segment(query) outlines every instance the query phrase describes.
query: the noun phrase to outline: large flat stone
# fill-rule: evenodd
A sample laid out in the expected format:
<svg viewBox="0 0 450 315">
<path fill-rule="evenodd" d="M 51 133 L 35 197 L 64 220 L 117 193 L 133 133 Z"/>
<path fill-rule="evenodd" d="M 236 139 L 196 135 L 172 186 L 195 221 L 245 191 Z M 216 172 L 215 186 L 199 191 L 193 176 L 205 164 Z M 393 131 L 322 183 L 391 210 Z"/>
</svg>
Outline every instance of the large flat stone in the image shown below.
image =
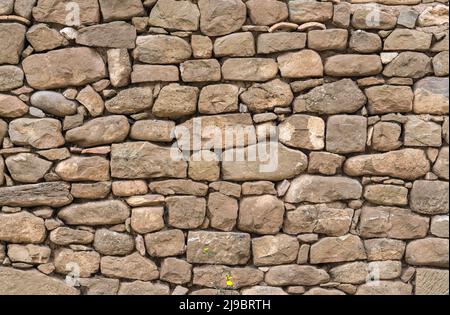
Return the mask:
<svg viewBox="0 0 450 315">
<path fill-rule="evenodd" d="M 0 205 L 23 207 L 50 206 L 53 207 L 59 207 L 72 203 L 73 198 L 70 194 L 70 185 L 63 182 L 49 182 L 47 183 L 43 183 L 19 186 L 5 187 L 0 187 Z"/>
</svg>

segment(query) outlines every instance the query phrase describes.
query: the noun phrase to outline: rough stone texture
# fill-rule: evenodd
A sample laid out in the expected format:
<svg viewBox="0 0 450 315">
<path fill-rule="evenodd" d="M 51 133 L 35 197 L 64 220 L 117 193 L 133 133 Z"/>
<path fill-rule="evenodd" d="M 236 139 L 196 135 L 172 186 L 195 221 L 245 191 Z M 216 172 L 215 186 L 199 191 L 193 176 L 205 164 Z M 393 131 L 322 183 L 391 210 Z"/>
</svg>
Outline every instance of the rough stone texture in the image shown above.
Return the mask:
<svg viewBox="0 0 450 315">
<path fill-rule="evenodd" d="M 309 295 L 448 294 L 448 178 L 448 110 L 448 0 L 179 0 L 0 0 L 0 266 L 0 294 L 167 295 Z"/>
</svg>

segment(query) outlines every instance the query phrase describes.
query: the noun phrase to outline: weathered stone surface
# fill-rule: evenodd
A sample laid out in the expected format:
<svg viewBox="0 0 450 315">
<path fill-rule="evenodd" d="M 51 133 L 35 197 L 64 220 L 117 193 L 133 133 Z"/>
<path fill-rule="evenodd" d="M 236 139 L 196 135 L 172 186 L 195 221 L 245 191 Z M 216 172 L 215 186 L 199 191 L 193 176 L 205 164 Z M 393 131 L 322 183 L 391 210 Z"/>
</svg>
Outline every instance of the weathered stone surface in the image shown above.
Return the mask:
<svg viewBox="0 0 450 315">
<path fill-rule="evenodd" d="M 74 198 L 87 199 L 95 200 L 96 199 L 103 199 L 107 197 L 111 191 L 111 184 L 109 181 L 90 183 L 72 183 L 71 193 Z"/>
<path fill-rule="evenodd" d="M 116 20 L 125 20 L 135 16 L 140 16 L 146 14 L 141 0 L 99 0 L 102 15 L 105 22 Z"/>
<path fill-rule="evenodd" d="M 278 66 L 276 62 L 272 59 L 268 58 L 232 58 L 225 60 L 222 66 L 222 74 L 224 80 L 237 81 L 250 81 L 263 82 L 275 78 L 278 72 Z"/>
<path fill-rule="evenodd" d="M 306 34 L 302 33 L 290 32 L 279 32 L 275 33 L 264 33 L 259 35 L 257 39 L 257 54 L 267 54 L 305 48 L 306 42 Z"/>
<path fill-rule="evenodd" d="M 345 162 L 344 167 L 345 173 L 351 176 L 373 175 L 376 176 L 390 176 L 405 179 L 416 179 L 425 175 L 429 171 L 430 166 L 425 154 L 422 150 L 414 149 L 403 149 L 382 154 L 362 155 L 350 158 Z"/>
<path fill-rule="evenodd" d="M 237 86 L 230 84 L 218 84 L 214 85 L 210 85 L 206 86 L 201 90 L 198 102 L 198 109 L 200 113 L 205 114 L 216 114 L 232 112 L 237 112 L 238 108 L 238 94 L 239 90 Z"/>
<path fill-rule="evenodd" d="M 4 94 L 0 94 L 0 117 L 11 118 L 16 118 L 21 117 L 28 113 L 29 109 L 29 107 L 22 101 L 18 98 L 19 97 Z"/>
<path fill-rule="evenodd" d="M 358 236 L 348 234 L 340 237 L 330 237 L 322 239 L 311 246 L 310 255 L 310 264 L 317 264 L 335 262 L 343 262 L 348 261 L 363 260 L 367 258 L 362 241 Z M 340 250 L 336 252 L 335 248 L 340 248 Z"/>
<path fill-rule="evenodd" d="M 118 295 L 128 295 L 132 296 L 137 295 L 149 295 L 153 296 L 166 295 L 170 295 L 170 287 L 164 284 L 160 283 L 145 282 L 139 281 L 133 281 L 135 282 L 122 283 L 118 292 Z"/>
<path fill-rule="evenodd" d="M 73 199 L 69 192 L 70 186 L 69 184 L 62 182 L 51 182 L 47 183 L 44 183 L 0 188 L 0 205 L 25 207 L 38 206 L 45 206 L 60 207 L 71 203 Z"/>
<path fill-rule="evenodd" d="M 442 5 L 443 4 L 439 4 L 435 6 L 430 6 L 426 8 L 422 12 L 419 16 L 418 19 L 418 25 L 423 27 L 430 26 L 441 25 L 449 22 L 448 14 L 449 10 L 448 6 Z"/>
<path fill-rule="evenodd" d="M 128 256 L 123 257 L 119 257 L 105 256 L 101 258 L 101 272 L 106 276 L 115 278 L 119 278 L 132 279 L 146 281 L 154 280 L 159 278 L 159 272 L 155 263 L 151 260 L 142 256 L 136 252 Z"/>
<path fill-rule="evenodd" d="M 241 295 L 269 295 L 288 295 L 282 288 L 269 286 L 255 286 L 247 288 L 246 288 L 241 291 Z"/>
<path fill-rule="evenodd" d="M 368 88 L 364 91 L 368 99 L 368 109 L 371 114 L 382 114 L 394 112 L 399 113 L 404 113 L 412 111 L 412 106 L 414 95 L 410 87 L 406 86 L 383 85 L 381 86 L 376 86 Z"/>
<path fill-rule="evenodd" d="M 363 262 L 352 262 L 335 267 L 330 270 L 330 274 L 333 281 L 342 283 L 359 284 L 366 282 L 369 272 L 369 268 L 367 263 Z"/>
<path fill-rule="evenodd" d="M 426 268 L 417 268 L 416 273 L 416 285 L 415 294 L 420 295 L 449 295 L 449 271 L 447 270 L 432 269 Z"/>
<path fill-rule="evenodd" d="M 116 279 L 111 279 L 99 277 L 93 278 L 86 278 L 80 279 L 80 284 L 86 295 L 116 295 L 119 289 L 120 282 Z"/>
<path fill-rule="evenodd" d="M 29 153 L 23 153 L 15 155 L 11 156 L 5 159 L 5 163 L 9 171 L 12 178 L 17 181 L 24 183 L 35 183 L 42 179 L 49 170 L 53 163 L 40 158 L 37 155 Z"/>
<path fill-rule="evenodd" d="M 328 274 L 325 270 L 316 268 L 311 266 L 287 265 L 282 266 L 277 266 L 271 267 L 265 276 L 265 282 L 270 285 L 276 286 L 297 285 L 304 285 L 311 286 L 320 284 L 328 282 L 330 278 Z"/>
<path fill-rule="evenodd" d="M 206 287 L 228 289 L 236 289 L 253 285 L 260 283 L 264 277 L 264 273 L 258 269 L 252 268 L 235 268 L 217 265 L 219 266 L 209 266 L 195 267 L 193 271 L 193 284 Z"/>
<path fill-rule="evenodd" d="M 199 10 L 195 4 L 188 1 L 183 1 L 166 0 L 162 1 L 158 1 L 151 11 L 150 15 L 149 24 L 167 29 L 187 31 L 194 31 L 198 30 L 200 13 Z"/>
<path fill-rule="evenodd" d="M 55 171 L 63 180 L 68 181 L 105 181 L 110 179 L 109 174 L 109 161 L 104 158 L 100 157 L 90 157 L 74 156 L 70 158 L 61 162 L 56 166 Z"/>
<path fill-rule="evenodd" d="M 367 76 L 376 75 L 380 73 L 383 69 L 379 55 L 369 55 L 347 54 L 344 55 L 337 55 L 327 58 L 325 62 L 324 68 L 325 74 L 332 76 L 340 77 L 361 76 Z"/>
<path fill-rule="evenodd" d="M 417 147 L 426 146 L 439 147 L 442 143 L 442 132 L 441 127 L 439 124 L 432 122 L 423 120 L 416 116 L 408 116 L 406 124 L 404 126 L 404 144 L 408 146 L 419 146 Z"/>
<path fill-rule="evenodd" d="M 93 245 L 96 251 L 102 255 L 106 255 L 121 256 L 129 254 L 133 252 L 135 243 L 133 237 L 129 234 L 119 233 L 105 229 L 98 229 L 95 234 Z"/>
<path fill-rule="evenodd" d="M 279 69 L 280 67 L 281 76 L 287 78 L 296 78 L 315 77 L 319 77 L 323 76 L 323 65 L 320 56 L 316 51 L 305 49 L 298 52 L 292 52 L 281 55 L 277 58 Z"/>
<path fill-rule="evenodd" d="M 434 181 L 418 180 L 415 181 L 411 190 L 410 199 L 410 205 L 412 210 L 424 214 L 444 214 L 449 212 L 449 183 L 444 181 Z"/>
<path fill-rule="evenodd" d="M 71 26 L 74 25 L 87 25 L 99 23 L 100 16 L 99 5 L 97 1 L 93 0 L 76 0 L 72 1 L 79 8 L 79 21 L 73 16 L 68 14 L 67 6 L 71 1 L 67 0 L 59 0 L 55 1 L 51 0 L 39 0 L 36 7 L 34 7 L 32 11 L 34 19 L 39 22 L 43 22 L 54 23 Z"/>
<path fill-rule="evenodd" d="M 397 22 L 397 18 L 395 15 L 381 7 L 362 6 L 354 10 L 351 23 L 353 27 L 357 29 L 376 29 L 387 30 L 395 28 Z"/>
<path fill-rule="evenodd" d="M 164 212 L 164 208 L 160 207 L 141 207 L 132 209 L 131 220 L 131 226 L 134 231 L 141 234 L 144 234 L 161 230 L 164 226 L 164 221 L 163 216 Z"/>
<path fill-rule="evenodd" d="M 300 148 L 311 150 L 319 150 L 323 149 L 325 145 L 324 141 L 325 133 L 325 123 L 321 118 L 313 116 L 301 115 L 293 115 L 285 120 L 284 122 L 279 125 L 279 138 L 282 143 L 291 147 Z"/>
<path fill-rule="evenodd" d="M 73 229 L 66 227 L 60 227 L 50 232 L 50 241 L 55 244 L 59 245 L 64 246 L 72 244 L 89 244 L 93 242 L 94 238 L 94 234 L 88 231 L 81 230 L 77 229 Z"/>
<path fill-rule="evenodd" d="M 17 23 L 2 23 L 0 26 L 0 64 L 18 64 L 20 60 L 20 56 L 24 47 L 26 27 L 21 24 Z"/>
<path fill-rule="evenodd" d="M 90 48 L 82 47 L 68 48 L 49 52 L 41 54 L 34 54 L 24 59 L 22 63 L 27 81 L 30 86 L 37 89 L 50 89 L 61 88 L 69 86 L 81 86 L 101 79 L 106 76 L 106 69 L 104 61 L 96 51 Z M 77 69 L 77 71 L 68 71 L 65 69 Z"/>
<path fill-rule="evenodd" d="M 50 257 L 51 251 L 49 247 L 45 246 L 39 246 L 30 244 L 26 245 L 22 245 L 10 244 L 8 247 L 8 256 L 12 262 L 19 262 L 31 264 L 44 264 L 48 262 Z"/>
<path fill-rule="evenodd" d="M 383 238 L 364 240 L 364 244 L 367 254 L 368 261 L 398 260 L 402 259 L 406 246 L 405 242 L 398 240 Z"/>
<path fill-rule="evenodd" d="M 15 144 L 20 145 L 29 145 L 38 149 L 47 149 L 59 147 L 64 144 L 64 139 L 61 133 L 61 124 L 58 120 L 49 118 L 38 119 L 26 118 L 20 118 L 12 121 L 9 125 L 9 133 L 11 141 Z"/>
<path fill-rule="evenodd" d="M 147 251 L 150 256 L 160 257 L 177 256 L 182 254 L 186 251 L 185 238 L 184 233 L 180 230 L 168 230 L 145 235 L 145 243 Z"/>
<path fill-rule="evenodd" d="M 295 1 L 289 1 L 289 20 L 295 23 L 314 22 L 324 22 L 332 18 L 333 12 L 333 4 L 325 2 L 325 3 L 317 1 Z"/>
<path fill-rule="evenodd" d="M 133 26 L 125 22 L 118 21 L 109 23 L 91 26 L 84 28 L 79 31 L 76 39 L 76 43 L 81 45 L 93 47 L 122 48 L 126 48 L 131 49 L 135 48 L 136 30 Z"/>
<path fill-rule="evenodd" d="M 50 28 L 45 24 L 38 24 L 32 26 L 27 32 L 26 37 L 28 41 L 33 47 L 34 51 L 39 52 L 50 50 L 63 46 L 67 46 L 69 44 L 68 40 L 55 29 Z"/>
<path fill-rule="evenodd" d="M 197 182 L 190 180 L 185 180 L 181 179 L 179 180 L 174 180 L 154 181 L 149 184 L 150 190 L 153 192 L 164 195 L 184 195 L 205 196 L 208 190 L 208 186 L 205 184 Z"/>
<path fill-rule="evenodd" d="M 8 91 L 22 86 L 23 84 L 24 74 L 21 68 L 14 66 L 10 66 L 6 65 L 8 66 L 0 66 L 0 91 Z"/>
<path fill-rule="evenodd" d="M 240 95 L 241 101 L 248 106 L 251 112 L 261 112 L 272 109 L 275 107 L 286 107 L 290 105 L 294 97 L 289 84 L 286 83 L 278 79 L 265 83 L 261 84 L 256 84 L 252 86 L 246 91 Z"/>
<path fill-rule="evenodd" d="M 448 78 L 427 77 L 415 83 L 414 88 L 414 104 L 413 109 L 415 114 L 432 114 L 439 115 L 448 114 L 449 110 L 449 82 Z"/>
<path fill-rule="evenodd" d="M 153 107 L 152 111 L 155 116 L 165 118 L 169 118 L 173 119 L 194 114 L 196 112 L 199 89 L 195 87 L 179 85 L 180 84 L 169 84 L 162 89 Z"/>
<path fill-rule="evenodd" d="M 442 147 L 440 151 L 437 159 L 433 167 L 433 172 L 441 178 L 448 180 L 449 180 L 449 148 L 447 147 Z"/>
<path fill-rule="evenodd" d="M 448 76 L 449 74 L 449 52 L 447 51 L 443 51 L 434 56 L 432 60 L 433 65 L 433 69 L 436 76 Z"/>
<path fill-rule="evenodd" d="M 238 225 L 239 229 L 243 231 L 252 232 L 258 234 L 276 234 L 280 229 L 283 221 L 284 209 L 283 203 L 275 197 L 270 195 L 266 195 L 258 197 L 247 197 L 241 200 L 240 207 Z"/>
<path fill-rule="evenodd" d="M 351 34 L 351 36 L 349 44 L 349 48 L 354 51 L 360 53 L 370 53 L 377 52 L 382 50 L 382 41 L 378 35 L 373 33 L 357 30 Z"/>
<path fill-rule="evenodd" d="M 191 60 L 183 62 L 180 66 L 181 77 L 184 82 L 195 82 L 220 81 L 221 77 L 221 72 L 220 63 L 215 59 L 205 59 L 201 60 Z"/>
<path fill-rule="evenodd" d="M 294 112 L 311 112 L 321 114 L 353 113 L 360 109 L 365 104 L 367 99 L 362 91 L 358 87 L 356 83 L 350 79 L 344 79 L 332 83 L 328 83 L 321 86 L 316 87 L 309 92 L 301 95 L 296 98 L 294 102 Z"/>
<path fill-rule="evenodd" d="M 449 236 L 449 216 L 447 215 L 442 215 L 440 216 L 436 216 L 432 217 L 431 223 L 430 230 L 432 234 L 438 237 L 448 238 Z"/>
<path fill-rule="evenodd" d="M 187 167 L 186 162 L 179 160 L 173 160 L 171 156 L 171 149 L 146 142 L 128 142 L 130 143 L 116 144 L 112 145 L 111 160 L 111 176 L 117 178 L 131 179 L 140 178 L 177 177 L 175 178 L 181 178 L 185 177 Z M 179 157 L 180 153 L 175 153 Z"/>
<path fill-rule="evenodd" d="M 159 120 L 154 119 L 152 120 L 144 120 L 138 121 L 132 126 L 130 134 L 130 138 L 137 140 L 153 141 L 158 142 L 171 142 L 173 138 L 173 134 L 172 133 L 175 128 L 175 124 L 173 121 Z"/>
<path fill-rule="evenodd" d="M 412 295 L 412 285 L 404 283 L 400 281 L 376 281 L 374 282 L 369 282 L 358 287 L 356 295 Z"/>
<path fill-rule="evenodd" d="M 192 265 L 183 260 L 175 258 L 165 258 L 161 265 L 160 275 L 160 279 L 168 282 L 178 284 L 182 284 L 190 282 L 191 278 L 192 269 Z"/>
<path fill-rule="evenodd" d="M 132 83 L 151 82 L 174 82 L 179 80 L 179 71 L 177 66 L 171 65 L 140 65 L 137 64 L 133 66 L 133 71 L 131 74 L 131 79 Z"/>
<path fill-rule="evenodd" d="M 192 50 L 189 44 L 184 40 L 176 36 L 160 35 L 148 35 L 144 36 L 138 36 L 136 42 L 136 47 L 133 53 L 135 59 L 144 63 L 153 64 L 176 64 L 184 61 L 190 58 Z"/>
<path fill-rule="evenodd" d="M 365 117 L 349 115 L 336 115 L 328 118 L 327 125 L 326 147 L 329 152 L 344 154 L 346 153 L 361 152 L 365 151 L 367 136 L 367 120 Z"/>
<path fill-rule="evenodd" d="M 100 116 L 103 113 L 104 109 L 104 102 L 101 96 L 89 85 L 88 85 L 79 92 L 76 99 L 79 102 L 86 108 L 91 116 L 94 117 Z"/>
<path fill-rule="evenodd" d="M 357 181 L 349 178 L 341 177 L 330 177 L 306 175 L 301 175 L 292 181 L 291 185 L 285 197 L 285 202 L 297 203 L 305 201 L 318 203 L 325 202 L 330 202 L 339 200 L 356 199 L 360 198 L 362 194 L 362 185 Z"/>
<path fill-rule="evenodd" d="M 299 207 L 295 210 L 287 212 L 284 222 L 283 231 L 290 234 L 309 233 L 315 232 L 316 233 L 332 236 L 341 236 L 348 233 L 352 222 L 353 214 L 353 210 L 348 208 L 346 209 L 336 209 L 330 208 L 325 205 L 307 205 Z"/>
<path fill-rule="evenodd" d="M 400 51 L 404 50 L 415 51 L 423 51 L 429 49 L 431 45 L 432 34 L 427 33 L 419 31 L 406 29 L 396 29 L 385 39 L 384 44 L 384 51 Z"/>
<path fill-rule="evenodd" d="M 250 145 L 256 143 L 256 131 L 250 114 L 242 113 L 237 114 L 229 114 L 208 116 L 196 117 L 185 122 L 177 127 L 175 131 L 175 135 L 178 141 L 176 145 L 183 150 L 188 150 L 195 151 L 203 149 L 211 150 L 211 146 L 215 149 L 231 148 L 246 145 Z M 230 134 L 234 135 L 231 138 Z"/>
<path fill-rule="evenodd" d="M 448 268 L 449 264 L 449 239 L 433 238 L 424 238 L 426 239 L 415 240 L 409 243 L 406 248 L 405 258 L 407 263 L 412 265 L 421 266 L 432 266 L 437 267 Z"/>
<path fill-rule="evenodd" d="M 251 32 L 243 32 L 241 33 L 236 33 L 217 38 L 214 43 L 214 55 L 217 57 L 229 56 L 230 57 L 249 57 L 255 55 L 255 45 L 253 35 Z"/>
<path fill-rule="evenodd" d="M 345 157 L 336 154 L 325 152 L 311 152 L 309 156 L 308 173 L 313 173 L 311 174 L 317 173 L 327 175 L 336 175 L 341 170 L 344 160 L 345 162 Z"/>
<path fill-rule="evenodd" d="M 266 150 L 265 152 L 273 157 L 272 161 L 261 155 L 261 151 L 257 154 L 257 158 L 253 161 L 249 160 L 245 161 L 229 161 L 223 160 L 222 165 L 222 175 L 224 180 L 244 181 L 255 180 L 269 180 L 278 181 L 294 177 L 304 171 L 307 167 L 307 157 L 300 151 L 290 149 L 280 144 L 277 144 L 276 148 L 268 146 L 262 147 L 262 150 Z M 257 149 L 256 145 L 256 146 L 239 149 L 231 149 L 224 152 L 224 156 L 234 153 L 239 154 L 245 154 L 249 152 L 248 150 Z M 272 164 L 277 162 L 277 164 Z"/>
<path fill-rule="evenodd" d="M 15 243 L 29 243 L 36 244 L 44 242 L 46 232 L 43 219 L 39 218 L 28 212 L 23 211 L 21 212 L 8 214 L 6 213 L 0 213 L 0 240 Z"/>
<path fill-rule="evenodd" d="M 423 77 L 428 74 L 432 73 L 432 69 L 431 60 L 428 56 L 423 53 L 415 52 L 401 52 L 398 56 L 385 67 L 383 71 L 383 75 L 390 77 L 408 77 L 416 79 Z"/>
<path fill-rule="evenodd" d="M 129 132 L 130 127 L 127 119 L 125 116 L 115 115 L 97 118 L 91 120 L 80 127 L 72 129 L 66 132 L 66 141 L 70 143 L 75 143 L 84 147 L 90 147 L 119 142 L 124 141 Z"/>
<path fill-rule="evenodd" d="M 330 29 L 328 30 L 313 30 L 308 32 L 308 48 L 318 51 L 333 50 L 337 50 L 337 51 L 346 49 L 347 45 L 348 37 L 348 31 L 341 29 Z"/>
<path fill-rule="evenodd" d="M 110 79 L 112 86 L 117 87 L 122 87 L 128 85 L 130 81 L 130 75 L 132 71 L 129 53 L 127 49 L 111 49 L 107 51 L 108 68 Z"/>
<path fill-rule="evenodd" d="M 232 265 L 239 265 L 246 264 L 250 257 L 250 235 L 245 233 L 218 232 L 196 231 L 190 231 L 188 235 L 187 248 L 187 261 L 191 263 L 221 264 Z"/>
<path fill-rule="evenodd" d="M 388 207 L 365 207 L 362 209 L 359 226 L 360 235 L 365 238 L 382 237 L 387 237 L 397 239 L 412 239 L 425 237 L 427 234 L 429 226 L 429 218 L 424 217 L 416 214 L 407 209 Z"/>
<path fill-rule="evenodd" d="M 279 234 L 274 236 L 266 236 L 252 239 L 252 245 L 253 261 L 256 266 L 261 266 L 285 264 L 293 263 L 297 258 L 299 248 L 299 244 L 296 238 L 283 234 Z"/>
<path fill-rule="evenodd" d="M 115 114 L 130 114 L 137 113 L 143 111 L 147 109 L 151 109 L 153 104 L 153 89 L 150 87 L 134 87 L 136 88 L 131 88 L 120 91 L 117 96 L 105 102 L 105 106 L 108 112 Z"/>
<path fill-rule="evenodd" d="M 372 203 L 383 205 L 399 205 L 399 206 L 408 204 L 408 189 L 404 187 L 400 186 L 390 185 L 369 185 L 365 187 L 364 194 L 364 198 Z"/>
<path fill-rule="evenodd" d="M 173 227 L 177 228 L 186 229 L 194 229 L 199 227 L 203 222 L 205 218 L 206 210 L 206 203 L 205 199 L 193 196 L 176 196 L 166 198 L 166 204 L 168 212 L 168 224 Z"/>
<path fill-rule="evenodd" d="M 77 110 L 77 104 L 73 101 L 66 98 L 61 94 L 56 92 L 48 91 L 40 91 L 35 93 L 31 96 L 30 101 L 33 106 L 38 108 L 49 114 L 61 117 L 72 115 L 76 114 Z"/>
<path fill-rule="evenodd" d="M 246 5 L 240 0 L 232 0 L 228 1 L 222 0 L 199 0 L 198 4 L 200 11 L 200 29 L 202 33 L 211 36 L 219 36 L 228 34 L 237 31 L 244 24 L 246 17 Z"/>
<path fill-rule="evenodd" d="M 285 3 L 281 1 L 269 0 L 251 0 L 246 2 L 246 5 L 248 10 L 248 14 L 253 24 L 258 25 L 272 25 L 278 22 L 285 20 L 288 16 L 288 11 L 287 7 Z"/>
<path fill-rule="evenodd" d="M 110 200 L 108 201 L 99 201 L 80 204 L 73 204 L 64 208 L 59 211 L 58 216 L 61 219 L 68 225 L 87 225 L 91 226 L 100 225 L 109 225 L 122 223 L 129 217 L 130 211 L 128 207 L 124 202 L 117 200 Z"/>
<path fill-rule="evenodd" d="M 54 262 L 56 273 L 67 274 L 75 272 L 79 274 L 80 277 L 89 277 L 94 274 L 99 270 L 100 260 L 100 256 L 97 252 L 93 251 L 73 251 L 69 249 L 61 249 L 56 251 L 54 255 Z"/>
<path fill-rule="evenodd" d="M 238 215 L 238 201 L 235 199 L 219 192 L 214 192 L 209 194 L 207 207 L 208 218 L 209 218 L 211 227 L 219 230 L 226 231 L 231 231 L 235 227 Z"/>
<path fill-rule="evenodd" d="M 80 292 L 75 288 L 66 284 L 64 281 L 47 276 L 42 273 L 35 270 L 31 271 L 24 271 L 7 267 L 0 267 L 0 294 L 5 295 L 41 295 L 44 291 L 48 295 L 76 295 Z"/>
<path fill-rule="evenodd" d="M 207 36 L 193 34 L 191 37 L 191 44 L 194 58 L 203 58 L 207 59 L 212 57 L 213 44 L 211 39 Z"/>
</svg>

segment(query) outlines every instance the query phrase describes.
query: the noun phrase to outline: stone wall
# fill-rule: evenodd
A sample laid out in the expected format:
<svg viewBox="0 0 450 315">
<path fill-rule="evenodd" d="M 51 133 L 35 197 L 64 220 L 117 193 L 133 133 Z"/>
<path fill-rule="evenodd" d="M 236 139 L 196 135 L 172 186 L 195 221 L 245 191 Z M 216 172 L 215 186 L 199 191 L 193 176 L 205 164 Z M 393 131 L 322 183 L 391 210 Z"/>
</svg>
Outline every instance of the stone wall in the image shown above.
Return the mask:
<svg viewBox="0 0 450 315">
<path fill-rule="evenodd" d="M 0 0 L 0 294 L 395 294 L 448 294 L 449 129 L 448 74 L 448 0 L 410 0 L 292 1 L 260 0 Z M 249 132 L 243 142 L 222 134 L 234 129 Z M 264 161 L 261 147 L 276 153 Z M 222 132 L 218 138 L 208 133 L 208 126 Z M 243 158 L 226 158 L 227 154 L 243 154 Z M 250 149 L 257 149 L 257 159 L 251 159 Z"/>
</svg>

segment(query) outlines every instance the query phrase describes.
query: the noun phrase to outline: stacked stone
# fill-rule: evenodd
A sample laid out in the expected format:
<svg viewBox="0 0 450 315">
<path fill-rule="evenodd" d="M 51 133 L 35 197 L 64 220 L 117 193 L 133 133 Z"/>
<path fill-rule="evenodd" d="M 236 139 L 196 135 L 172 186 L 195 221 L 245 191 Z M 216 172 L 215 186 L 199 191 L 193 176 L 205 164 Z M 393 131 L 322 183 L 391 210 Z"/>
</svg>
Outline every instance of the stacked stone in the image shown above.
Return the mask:
<svg viewBox="0 0 450 315">
<path fill-rule="evenodd" d="M 448 294 L 449 234 L 448 0 L 353 0 L 349 1 L 279 0 L 0 0 L 0 294 L 245 294 Z M 201 120 L 203 127 L 247 127 L 265 139 L 265 126 L 279 127 L 278 165 L 275 170 L 262 173 L 256 161 L 221 161 L 207 148 L 208 135 L 201 133 L 201 142 L 187 159 L 174 160 L 170 145 L 178 142 L 179 155 L 185 142 L 172 130 L 178 125 L 192 130 L 195 116 Z M 226 140 L 221 147 L 227 151 L 244 151 Z M 256 146 L 256 140 L 248 139 L 244 146 Z"/>
</svg>

